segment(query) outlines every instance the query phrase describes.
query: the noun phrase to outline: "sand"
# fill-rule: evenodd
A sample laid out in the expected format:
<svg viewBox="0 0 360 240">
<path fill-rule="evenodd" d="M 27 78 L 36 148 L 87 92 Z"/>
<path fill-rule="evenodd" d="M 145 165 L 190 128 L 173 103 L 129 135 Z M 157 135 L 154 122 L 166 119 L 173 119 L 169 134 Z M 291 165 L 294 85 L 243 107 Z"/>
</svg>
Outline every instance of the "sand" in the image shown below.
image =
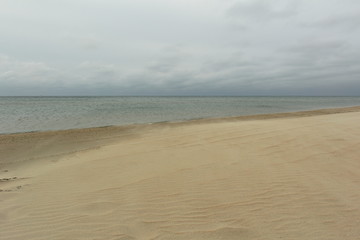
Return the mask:
<svg viewBox="0 0 360 240">
<path fill-rule="evenodd" d="M 119 239 L 210 239 L 359 239 L 360 233 L 360 107 L 221 119 L 208 119 L 178 123 L 168 123 L 31 133 L 0 135 L 0 239 Z"/>
</svg>

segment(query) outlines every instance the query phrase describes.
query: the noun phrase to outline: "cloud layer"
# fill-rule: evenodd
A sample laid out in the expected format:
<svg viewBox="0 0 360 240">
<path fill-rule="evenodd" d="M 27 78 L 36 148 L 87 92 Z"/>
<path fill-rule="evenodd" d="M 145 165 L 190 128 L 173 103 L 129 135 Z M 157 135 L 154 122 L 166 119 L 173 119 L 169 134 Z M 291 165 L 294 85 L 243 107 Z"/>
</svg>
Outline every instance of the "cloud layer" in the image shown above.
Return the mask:
<svg viewBox="0 0 360 240">
<path fill-rule="evenodd" d="M 221 0 L 173 1 L 157 0 L 147 1 L 143 0 L 105 1 L 65 0 L 57 3 L 43 0 L 23 2 L 4 0 L 0 11 L 0 95 L 360 95 L 360 2 L 353 0 L 334 1 L 284 0 Z"/>
</svg>

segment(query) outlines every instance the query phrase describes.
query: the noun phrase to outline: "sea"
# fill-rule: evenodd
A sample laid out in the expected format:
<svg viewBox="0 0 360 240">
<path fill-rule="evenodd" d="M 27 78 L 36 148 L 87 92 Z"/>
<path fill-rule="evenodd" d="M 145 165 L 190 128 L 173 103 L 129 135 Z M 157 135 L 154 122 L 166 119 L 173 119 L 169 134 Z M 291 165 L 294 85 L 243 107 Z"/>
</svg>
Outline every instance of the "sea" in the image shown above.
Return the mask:
<svg viewBox="0 0 360 240">
<path fill-rule="evenodd" d="M 360 106 L 360 97 L 84 97 L 0 97 L 0 134 L 53 130 L 97 127 L 114 125 L 147 124 L 171 121 L 184 121 L 194 119 L 227 117 L 259 114 L 287 112 L 330 108 Z"/>
</svg>

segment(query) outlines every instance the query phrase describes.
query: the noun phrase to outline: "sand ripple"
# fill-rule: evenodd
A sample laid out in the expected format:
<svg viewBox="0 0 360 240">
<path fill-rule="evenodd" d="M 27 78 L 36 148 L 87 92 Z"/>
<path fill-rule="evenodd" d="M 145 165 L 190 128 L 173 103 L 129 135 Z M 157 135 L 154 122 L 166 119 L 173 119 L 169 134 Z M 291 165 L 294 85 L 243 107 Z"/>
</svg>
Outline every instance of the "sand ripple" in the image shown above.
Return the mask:
<svg viewBox="0 0 360 240">
<path fill-rule="evenodd" d="M 1 165 L 0 174 L 0 240 L 27 239 L 111 239 L 115 240 L 205 239 L 357 239 L 360 234 L 360 164 L 358 160 L 360 155 L 360 113 L 347 113 L 299 118 L 244 121 L 213 122 L 175 126 L 154 127 L 136 135 L 97 149 L 69 153 L 54 162 L 53 158 L 28 161 L 18 165 Z"/>
</svg>

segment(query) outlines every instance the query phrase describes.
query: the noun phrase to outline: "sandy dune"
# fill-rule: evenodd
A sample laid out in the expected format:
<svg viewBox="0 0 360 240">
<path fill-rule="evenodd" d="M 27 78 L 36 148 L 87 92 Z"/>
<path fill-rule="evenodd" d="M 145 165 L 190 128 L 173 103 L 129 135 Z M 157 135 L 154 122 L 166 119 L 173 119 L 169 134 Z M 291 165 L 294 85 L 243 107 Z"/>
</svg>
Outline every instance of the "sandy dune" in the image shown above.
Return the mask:
<svg viewBox="0 0 360 240">
<path fill-rule="evenodd" d="M 281 114 L 212 120 L 201 120 L 184 123 L 168 123 L 127 127 L 117 127 L 6 135 L 0 135 L 0 240 L 15 239 L 123 239 L 277 239 L 359 239 L 360 233 L 360 107 L 350 108 L 288 114 Z"/>
</svg>

